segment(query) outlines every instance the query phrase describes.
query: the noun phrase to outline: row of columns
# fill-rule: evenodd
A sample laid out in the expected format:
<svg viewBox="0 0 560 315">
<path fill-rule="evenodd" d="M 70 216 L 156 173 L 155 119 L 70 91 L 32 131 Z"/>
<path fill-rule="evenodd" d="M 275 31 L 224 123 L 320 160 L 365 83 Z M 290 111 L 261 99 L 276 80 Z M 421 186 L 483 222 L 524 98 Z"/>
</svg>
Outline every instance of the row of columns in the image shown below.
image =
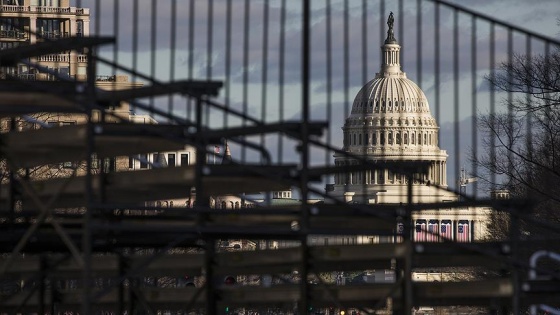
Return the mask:
<svg viewBox="0 0 560 315">
<path fill-rule="evenodd" d="M 395 65 L 400 64 L 399 51 L 397 50 L 387 50 L 383 53 L 385 53 L 385 57 L 384 60 L 386 61 L 387 65 Z"/>
<path fill-rule="evenodd" d="M 360 172 L 352 172 L 335 174 L 335 185 L 354 184 L 370 185 L 381 184 L 406 184 L 406 177 L 401 174 L 396 174 L 386 169 L 380 170 L 368 170 Z M 436 185 L 447 185 L 446 178 L 446 161 L 433 161 L 428 170 L 428 175 L 425 179 Z"/>
<path fill-rule="evenodd" d="M 437 146 L 437 132 L 429 131 L 415 133 L 415 132 L 400 131 L 394 130 L 385 130 L 387 131 L 371 132 L 346 132 L 345 145 L 390 145 L 426 145 Z"/>
</svg>

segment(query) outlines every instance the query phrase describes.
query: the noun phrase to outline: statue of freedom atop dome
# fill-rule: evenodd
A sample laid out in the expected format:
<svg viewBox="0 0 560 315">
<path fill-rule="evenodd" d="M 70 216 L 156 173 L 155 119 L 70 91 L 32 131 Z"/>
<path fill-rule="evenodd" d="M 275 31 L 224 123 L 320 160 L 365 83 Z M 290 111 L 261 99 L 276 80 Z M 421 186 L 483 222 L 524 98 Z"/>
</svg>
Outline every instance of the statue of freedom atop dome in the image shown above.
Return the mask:
<svg viewBox="0 0 560 315">
<path fill-rule="evenodd" d="M 393 12 L 390 12 L 390 14 L 387 21 L 387 24 L 389 28 L 387 32 L 387 39 L 385 40 L 385 44 L 397 43 L 396 42 L 396 40 L 394 36 L 393 25 L 394 27 L 394 17 Z"/>
</svg>

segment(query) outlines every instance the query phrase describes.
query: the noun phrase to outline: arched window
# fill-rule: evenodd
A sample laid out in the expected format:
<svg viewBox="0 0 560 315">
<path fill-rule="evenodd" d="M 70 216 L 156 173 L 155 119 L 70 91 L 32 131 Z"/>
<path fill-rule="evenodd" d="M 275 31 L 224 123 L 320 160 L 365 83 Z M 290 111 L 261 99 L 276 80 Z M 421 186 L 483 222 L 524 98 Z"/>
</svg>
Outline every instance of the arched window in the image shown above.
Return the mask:
<svg viewBox="0 0 560 315">
<path fill-rule="evenodd" d="M 419 133 L 418 136 L 418 145 L 422 145 L 422 140 L 421 133 Z"/>
<path fill-rule="evenodd" d="M 388 137 L 387 141 L 388 139 L 388 144 L 391 145 L 393 144 L 393 137 L 392 132 L 390 132 L 388 133 Z"/>
<path fill-rule="evenodd" d="M 383 145 L 385 144 L 385 136 L 384 132 L 382 132 L 380 133 L 380 137 L 379 141 L 380 139 L 380 144 Z"/>
<path fill-rule="evenodd" d="M 236 201 L 235 204 L 235 209 L 239 209 L 239 207 L 240 205 L 238 201 Z"/>
<path fill-rule="evenodd" d="M 372 135 L 372 145 L 377 145 L 377 134 L 374 132 Z"/>
<path fill-rule="evenodd" d="M 404 144 L 407 145 L 408 145 L 408 133 L 404 133 Z"/>
<path fill-rule="evenodd" d="M 429 144 L 432 145 L 432 136 L 433 135 L 429 134 Z"/>
<path fill-rule="evenodd" d="M 362 135 L 361 133 L 358 135 L 359 143 L 357 144 L 362 145 Z"/>
<path fill-rule="evenodd" d="M 369 144 L 369 134 L 368 133 L 364 134 L 365 137 L 364 144 L 367 145 Z"/>
<path fill-rule="evenodd" d="M 353 134 L 353 143 L 351 144 L 356 145 L 356 134 Z"/>
<path fill-rule="evenodd" d="M 401 144 L 401 135 L 398 131 L 396 134 L 396 144 L 399 145 Z"/>
<path fill-rule="evenodd" d="M 415 144 L 415 134 L 413 133 L 411 133 L 411 144 Z"/>
<path fill-rule="evenodd" d="M 427 145 L 427 134 L 424 134 L 424 145 Z"/>
</svg>

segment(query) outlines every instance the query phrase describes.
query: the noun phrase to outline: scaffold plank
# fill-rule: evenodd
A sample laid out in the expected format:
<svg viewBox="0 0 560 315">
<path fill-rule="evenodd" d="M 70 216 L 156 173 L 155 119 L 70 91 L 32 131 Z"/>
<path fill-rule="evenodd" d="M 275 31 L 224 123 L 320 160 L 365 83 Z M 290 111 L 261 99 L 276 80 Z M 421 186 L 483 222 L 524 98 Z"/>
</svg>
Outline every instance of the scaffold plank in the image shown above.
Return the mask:
<svg viewBox="0 0 560 315">
<path fill-rule="evenodd" d="M 163 95 L 170 95 L 176 93 L 186 94 L 199 97 L 203 95 L 210 96 L 217 96 L 221 87 L 222 87 L 224 83 L 217 81 L 181 80 L 183 81 L 178 81 L 126 89 L 122 89 L 109 91 L 98 91 L 97 96 L 97 102 L 114 104 L 123 101 L 129 101 L 135 99 L 150 97 L 155 97 Z"/>
<path fill-rule="evenodd" d="M 182 166 L 178 167 L 169 167 L 135 171 L 121 172 L 92 176 L 92 186 L 95 200 L 101 203 L 112 204 L 124 203 L 141 205 L 147 201 L 184 198 L 188 198 L 191 193 L 191 189 L 195 184 L 195 166 Z M 209 174 L 202 179 L 204 191 L 212 195 L 236 194 L 267 191 L 272 191 L 284 189 L 286 184 L 276 179 L 264 176 L 255 175 L 258 171 L 258 166 L 254 166 L 252 172 L 232 165 L 230 174 L 238 170 L 237 175 L 225 176 Z M 30 183 L 39 199 L 45 202 L 58 191 L 62 189 L 60 196 L 54 202 L 53 207 L 77 207 L 86 206 L 86 201 L 83 197 L 86 193 L 86 176 L 77 176 L 69 178 L 56 178 L 44 180 L 31 181 Z M 31 201 L 31 195 L 20 188 L 21 195 L 24 207 L 29 206 L 34 207 Z M 8 200 L 9 192 L 5 183 L 0 194 L 0 200 Z M 103 187 L 103 200 L 100 193 Z M 271 166 L 264 168 L 270 170 Z"/>
<path fill-rule="evenodd" d="M 70 125 L 65 126 L 13 132 L 0 135 L 2 143 L 1 152 L 12 159 L 19 167 L 23 168 L 55 163 L 84 161 L 86 159 L 88 132 L 88 125 Z M 178 126 L 160 125 L 107 124 L 106 124 L 97 124 L 94 129 L 96 133 L 93 150 L 100 158 L 122 156 L 128 156 L 145 153 L 183 150 L 185 146 L 184 142 L 178 141 L 173 136 L 179 137 L 183 132 L 183 128 Z"/>
<path fill-rule="evenodd" d="M 418 282 L 413 283 L 413 289 L 417 294 L 413 305 L 420 306 L 486 305 L 507 305 L 512 296 L 513 286 L 510 279 L 494 279 L 479 281 L 443 282 L 439 283 L 429 282 L 424 283 Z M 338 306 L 349 307 L 383 307 L 387 298 L 391 296 L 394 309 L 402 309 L 401 289 L 393 284 L 370 284 L 366 285 L 311 285 L 310 290 L 310 303 L 314 308 Z M 299 288 L 298 284 L 285 284 L 268 287 L 256 286 L 220 286 L 217 294 L 220 298 L 216 301 L 219 307 L 275 307 L 288 309 L 300 300 Z M 159 309 L 183 309 L 192 299 L 192 307 L 198 307 L 204 305 L 205 299 L 203 295 L 196 297 L 198 288 L 193 287 L 177 288 L 159 288 L 146 285 L 138 288 L 144 298 L 150 305 Z M 80 305 L 81 297 L 81 290 L 60 290 L 57 294 L 59 310 L 70 310 Z M 97 308 L 106 310 L 115 309 L 120 297 L 117 288 L 112 288 L 97 298 L 95 302 Z M 23 300 L 25 294 L 20 294 L 2 302 L 6 310 L 16 306 Z M 30 309 L 37 308 L 39 304 L 37 292 L 27 299 L 26 307 Z M 124 294 L 124 302 L 130 301 L 130 294 Z M 45 296 L 49 296 L 53 293 L 48 291 Z"/>
</svg>

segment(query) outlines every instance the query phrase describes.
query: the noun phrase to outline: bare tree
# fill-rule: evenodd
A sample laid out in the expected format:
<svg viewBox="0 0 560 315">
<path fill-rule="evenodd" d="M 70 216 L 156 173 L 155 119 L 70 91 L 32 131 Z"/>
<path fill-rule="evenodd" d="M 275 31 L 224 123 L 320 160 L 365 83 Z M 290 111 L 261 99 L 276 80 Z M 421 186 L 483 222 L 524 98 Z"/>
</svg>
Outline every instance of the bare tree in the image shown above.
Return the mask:
<svg viewBox="0 0 560 315">
<path fill-rule="evenodd" d="M 556 48 L 553 52 L 545 55 L 530 56 L 526 55 L 513 55 L 510 63 L 506 62 L 500 64 L 495 74 L 486 77 L 492 88 L 508 94 L 503 101 L 505 111 L 479 117 L 479 126 L 485 134 L 483 142 L 484 149 L 482 154 L 474 159 L 483 171 L 483 179 L 490 189 L 508 189 L 512 197 L 530 199 L 533 203 L 532 211 L 521 213 L 520 228 L 524 236 L 531 236 L 535 238 L 549 238 L 553 224 L 560 224 L 560 49 Z M 509 236 L 510 217 L 504 213 L 495 215 L 491 220 L 490 227 L 493 236 L 499 239 Z M 535 226 L 534 221 L 541 221 L 544 225 Z"/>
</svg>

